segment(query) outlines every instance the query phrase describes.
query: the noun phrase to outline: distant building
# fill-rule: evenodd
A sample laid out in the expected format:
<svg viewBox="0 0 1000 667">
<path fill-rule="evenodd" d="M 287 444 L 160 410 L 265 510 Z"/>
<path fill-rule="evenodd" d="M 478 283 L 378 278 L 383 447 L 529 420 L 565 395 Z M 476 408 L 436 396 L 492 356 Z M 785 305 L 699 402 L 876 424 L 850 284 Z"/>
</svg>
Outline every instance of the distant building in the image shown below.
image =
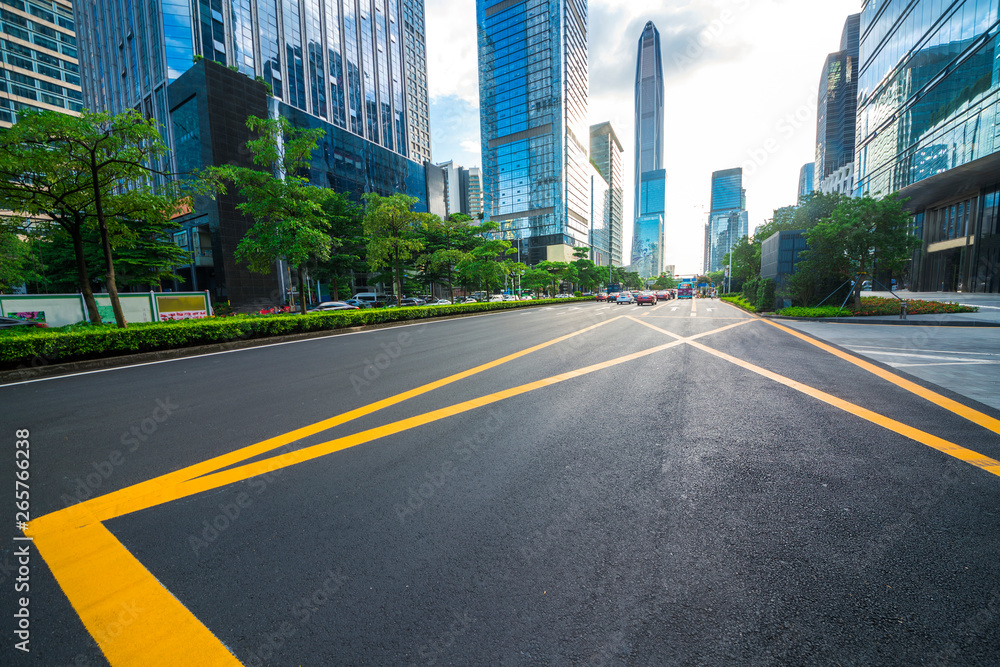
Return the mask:
<svg viewBox="0 0 1000 667">
<path fill-rule="evenodd" d="M 609 187 L 609 242 L 608 250 L 612 265 L 623 266 L 622 251 L 624 193 L 623 180 L 623 148 L 610 122 L 604 122 L 590 127 L 590 156 Z"/>
<path fill-rule="evenodd" d="M 429 211 L 443 218 L 459 213 L 475 218 L 481 218 L 483 210 L 480 169 L 474 167 L 469 169 L 456 165 L 451 161 L 435 165 L 425 164 L 428 181 L 428 203 Z"/>
<path fill-rule="evenodd" d="M 815 190 L 828 193 L 834 192 L 836 187 L 842 187 L 846 178 L 853 178 L 859 53 L 859 29 L 861 14 L 855 14 L 847 17 L 841 37 L 840 50 L 828 56 L 820 79 L 818 100 L 815 172 Z M 849 175 L 842 170 L 851 164 Z"/>
<path fill-rule="evenodd" d="M 705 229 L 705 245 L 704 268 L 705 273 L 721 270 L 723 258 L 740 237 L 749 236 L 749 222 L 746 207 L 745 190 L 742 185 L 742 167 L 713 172 L 712 179 L 711 207 Z"/>
<path fill-rule="evenodd" d="M 643 277 L 655 277 L 661 273 L 664 260 L 666 193 L 666 175 L 663 159 L 664 98 L 660 36 L 652 21 L 646 23 L 638 43 L 635 82 L 635 190 L 633 242 L 630 269 L 639 273 Z"/>
<path fill-rule="evenodd" d="M 995 32 L 999 9 L 996 2 L 967 2 L 961 3 L 933 3 L 916 12 L 880 11 L 882 3 L 866 1 L 861 12 L 856 162 L 856 193 L 882 196 L 895 191 L 909 200 L 904 204 L 914 215 L 912 232 L 923 242 L 910 268 L 910 289 L 925 291 L 963 291 L 1000 293 L 1000 141 L 995 120 L 1000 114 L 1000 79 L 997 75 L 997 41 Z"/>
<path fill-rule="evenodd" d="M 802 166 L 800 170 L 798 189 L 798 201 L 800 202 L 805 197 L 814 192 L 814 180 L 815 162 L 809 162 Z"/>
<path fill-rule="evenodd" d="M 589 165 L 591 188 L 590 250 L 590 259 L 600 266 L 609 266 L 611 255 L 611 189 L 601 172 L 595 165 Z"/>
<path fill-rule="evenodd" d="M 499 223 L 502 237 L 517 242 L 520 257 L 525 263 L 572 258 L 572 248 L 590 244 L 590 196 L 588 98 L 587 4 L 581 0 L 534 0 L 525 3 L 508 0 L 477 0 L 477 17 L 484 208 L 485 218 Z"/>
<path fill-rule="evenodd" d="M 15 120 L 17 112 L 25 110 L 48 110 L 77 115 L 83 109 L 79 60 L 72 4 L 67 0 L 32 0 L 27 4 L 21 0 L 3 0 L 2 19 L 0 27 L 0 127 L 9 127 Z"/>
<path fill-rule="evenodd" d="M 803 230 L 777 232 L 761 242 L 761 278 L 773 279 L 778 286 L 786 285 L 789 276 L 793 274 L 801 252 L 807 248 L 807 242 Z"/>
</svg>

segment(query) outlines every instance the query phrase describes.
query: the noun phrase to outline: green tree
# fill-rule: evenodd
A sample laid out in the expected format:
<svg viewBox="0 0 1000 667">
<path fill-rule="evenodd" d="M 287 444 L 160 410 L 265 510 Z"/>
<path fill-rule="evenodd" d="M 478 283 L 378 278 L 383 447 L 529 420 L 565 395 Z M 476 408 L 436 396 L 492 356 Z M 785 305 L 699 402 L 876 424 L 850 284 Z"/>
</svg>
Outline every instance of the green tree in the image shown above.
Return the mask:
<svg viewBox="0 0 1000 667">
<path fill-rule="evenodd" d="M 20 233 L 15 225 L 5 225 L 0 220 L 0 293 L 4 293 L 12 288 L 31 281 L 34 276 L 30 253 L 30 246 L 25 237 L 27 233 Z"/>
<path fill-rule="evenodd" d="M 676 280 L 672 276 L 662 273 L 657 279 L 653 285 L 658 289 L 672 289 L 676 287 Z"/>
<path fill-rule="evenodd" d="M 225 192 L 225 183 L 232 183 L 245 200 L 235 207 L 254 222 L 237 246 L 235 257 L 256 273 L 270 273 L 279 259 L 287 262 L 296 272 L 300 295 L 300 312 L 305 313 L 307 309 L 304 272 L 308 263 L 325 261 L 329 258 L 332 247 L 340 242 L 328 233 L 329 224 L 324 205 L 337 194 L 331 190 L 311 186 L 302 173 L 308 169 L 312 154 L 323 131 L 294 129 L 285 117 L 266 119 L 250 116 L 246 126 L 259 137 L 246 142 L 256 168 L 231 165 L 213 166 L 205 171 L 221 192 Z"/>
<path fill-rule="evenodd" d="M 54 112 L 23 112 L 14 126 L 0 130 L 0 209 L 15 212 L 4 217 L 18 224 L 31 219 L 43 234 L 58 225 L 73 242 L 78 287 L 83 295 L 91 323 L 100 322 L 85 256 L 83 238 L 85 229 L 90 226 L 97 228 L 104 262 L 105 282 L 119 328 L 126 326 L 118 295 L 115 268 L 115 250 L 145 244 L 146 250 L 170 242 L 168 238 L 148 237 L 142 232 L 143 222 L 162 230 L 177 228 L 170 218 L 182 206 L 181 194 L 175 184 L 165 180 L 154 186 L 153 177 L 156 173 L 149 165 L 156 164 L 167 149 L 159 136 L 155 120 L 143 118 L 137 111 L 130 110 L 118 115 L 86 112 L 77 117 Z"/>
<path fill-rule="evenodd" d="M 857 198 L 844 198 L 836 205 L 827 219 L 822 220 L 806 233 L 808 248 L 800 254 L 799 272 L 833 275 L 845 280 L 854 279 L 854 307 L 859 310 L 862 281 L 877 269 L 896 273 L 906 265 L 914 248 L 919 247 L 921 241 L 909 233 L 910 215 L 903 208 L 901 202 L 895 194 L 879 200 L 868 195 Z"/>
<path fill-rule="evenodd" d="M 362 196 L 365 202 L 363 229 L 367 237 L 367 256 L 369 265 L 375 269 L 386 267 L 392 269 L 394 289 L 397 301 L 403 297 L 403 262 L 415 257 L 424 247 L 423 242 L 418 236 L 417 232 L 420 224 L 428 221 L 430 215 L 411 211 L 411 207 L 417 202 L 417 198 L 398 193 L 386 197 L 373 193 L 367 193 Z"/>
<path fill-rule="evenodd" d="M 318 261 L 315 267 L 317 277 L 330 283 L 332 287 L 332 300 L 340 300 L 340 285 L 349 288 L 348 276 L 356 272 L 367 271 L 366 254 L 367 241 L 363 228 L 363 210 L 361 206 L 350 199 L 346 194 L 334 193 L 323 204 L 323 209 L 328 225 L 328 232 L 331 237 L 331 253 L 325 261 Z"/>
</svg>

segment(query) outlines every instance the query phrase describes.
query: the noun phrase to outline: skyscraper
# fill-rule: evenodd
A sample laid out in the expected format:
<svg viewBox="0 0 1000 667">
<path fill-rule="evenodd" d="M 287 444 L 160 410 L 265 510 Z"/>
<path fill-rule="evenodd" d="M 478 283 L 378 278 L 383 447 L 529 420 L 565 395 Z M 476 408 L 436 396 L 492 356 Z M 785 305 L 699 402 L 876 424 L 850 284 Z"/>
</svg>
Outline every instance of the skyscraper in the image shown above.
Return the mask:
<svg viewBox="0 0 1000 667">
<path fill-rule="evenodd" d="M 28 4 L 20 0 L 4 0 L 0 25 L 0 120 L 0 127 L 6 127 L 13 123 L 19 110 L 52 110 L 76 115 L 82 108 L 81 81 L 72 5 L 68 0 L 34 0 Z"/>
<path fill-rule="evenodd" d="M 666 182 L 666 173 L 663 167 L 663 136 L 664 100 L 661 51 L 659 33 L 651 21 L 646 24 L 638 42 L 635 84 L 635 178 L 634 229 L 630 268 L 644 277 L 655 277 L 661 273 L 663 265 Z"/>
<path fill-rule="evenodd" d="M 853 189 L 854 158 L 858 75 L 860 13 L 848 16 L 844 26 L 839 51 L 828 55 L 822 73 L 819 86 L 817 117 L 816 157 L 814 176 L 816 190 L 823 192 L 846 191 L 848 195 Z"/>
<path fill-rule="evenodd" d="M 610 122 L 604 122 L 590 127 L 590 155 L 608 186 L 608 251 L 612 265 L 622 266 L 623 207 L 624 203 L 623 172 L 623 148 Z"/>
<path fill-rule="evenodd" d="M 814 176 L 815 162 L 810 162 L 803 165 L 800 170 L 798 189 L 798 200 L 800 201 L 814 191 Z"/>
<path fill-rule="evenodd" d="M 547 259 L 564 261 L 572 259 L 572 247 L 589 245 L 590 208 L 588 108 L 587 0 L 529 0 L 521 3 L 508 0 L 477 0 L 477 31 L 479 60 L 484 217 L 499 223 L 503 238 L 519 239 L 520 259 L 530 264 Z"/>
<path fill-rule="evenodd" d="M 996 120 L 1000 115 L 1000 38 L 997 33 L 998 3 L 969 0 L 950 3 L 921 3 L 917 11 L 896 11 L 895 3 L 883 10 L 884 2 L 865 1 L 860 20 L 860 56 L 857 116 L 857 193 L 883 196 L 898 191 L 905 207 L 914 214 L 913 233 L 924 242 L 910 269 L 910 287 L 914 290 L 1000 292 L 1000 140 Z"/>
<path fill-rule="evenodd" d="M 713 172 L 712 181 L 711 208 L 708 221 L 706 225 L 704 271 L 708 273 L 722 269 L 722 259 L 740 237 L 748 236 L 748 214 L 746 210 L 745 190 L 742 185 L 742 167 Z"/>
<path fill-rule="evenodd" d="M 233 0 L 196 0 L 191 3 L 167 0 L 162 3 L 127 3 L 123 9 L 110 0 L 77 0 L 81 52 L 89 64 L 84 73 L 84 101 L 89 108 L 119 112 L 132 107 L 170 127 L 166 87 L 190 68 L 197 57 L 213 60 L 253 78 L 259 77 L 269 85 L 275 99 L 403 156 L 419 162 L 430 159 L 423 15 L 423 0 L 349 0 L 322 3 L 318 0 Z"/>
</svg>

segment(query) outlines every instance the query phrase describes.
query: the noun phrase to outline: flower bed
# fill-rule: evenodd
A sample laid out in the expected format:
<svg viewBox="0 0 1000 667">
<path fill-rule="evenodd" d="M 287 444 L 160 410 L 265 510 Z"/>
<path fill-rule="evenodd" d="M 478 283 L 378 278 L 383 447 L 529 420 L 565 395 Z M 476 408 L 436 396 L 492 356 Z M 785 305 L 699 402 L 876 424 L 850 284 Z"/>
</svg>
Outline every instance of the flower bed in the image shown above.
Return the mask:
<svg viewBox="0 0 1000 667">
<path fill-rule="evenodd" d="M 978 312 L 978 308 L 954 303 L 906 299 L 908 315 L 960 313 Z M 861 297 L 861 310 L 855 310 L 852 304 L 847 305 L 854 316 L 877 316 L 898 315 L 900 311 L 900 301 L 894 298 L 884 297 Z"/>
</svg>

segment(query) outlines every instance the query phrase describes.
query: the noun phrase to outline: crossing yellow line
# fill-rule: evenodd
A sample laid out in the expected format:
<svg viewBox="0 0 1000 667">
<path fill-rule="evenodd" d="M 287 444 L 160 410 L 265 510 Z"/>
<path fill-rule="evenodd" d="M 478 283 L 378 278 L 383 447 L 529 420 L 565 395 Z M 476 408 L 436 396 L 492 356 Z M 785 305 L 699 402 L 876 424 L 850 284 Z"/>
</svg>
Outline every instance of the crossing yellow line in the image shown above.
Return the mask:
<svg viewBox="0 0 1000 667">
<path fill-rule="evenodd" d="M 898 375 L 849 353 L 840 350 L 786 326 L 764 319 L 766 323 L 859 367 L 968 420 L 996 433 L 1000 434 L 1000 420 L 992 417 L 906 379 Z"/>
<path fill-rule="evenodd" d="M 854 415 L 902 435 L 941 452 L 994 474 L 1000 476 L 1000 462 L 974 451 L 948 441 L 819 390 L 699 343 L 692 338 L 685 338 L 649 323 L 635 320 L 645 326 L 655 329 L 676 339 L 675 342 L 687 344 L 794 389 Z"/>
<path fill-rule="evenodd" d="M 188 664 L 228 666 L 240 664 L 233 654 L 104 527 L 103 521 L 233 483 L 368 442 L 646 356 L 683 344 L 687 339 L 678 340 L 470 400 L 358 433 L 226 470 L 221 469 L 322 430 L 465 377 L 618 319 L 615 318 L 347 413 L 162 476 L 37 518 L 25 529 L 84 624 L 113 666 L 138 665 L 142 667 Z M 691 339 L 712 334 L 707 331 Z"/>
</svg>

